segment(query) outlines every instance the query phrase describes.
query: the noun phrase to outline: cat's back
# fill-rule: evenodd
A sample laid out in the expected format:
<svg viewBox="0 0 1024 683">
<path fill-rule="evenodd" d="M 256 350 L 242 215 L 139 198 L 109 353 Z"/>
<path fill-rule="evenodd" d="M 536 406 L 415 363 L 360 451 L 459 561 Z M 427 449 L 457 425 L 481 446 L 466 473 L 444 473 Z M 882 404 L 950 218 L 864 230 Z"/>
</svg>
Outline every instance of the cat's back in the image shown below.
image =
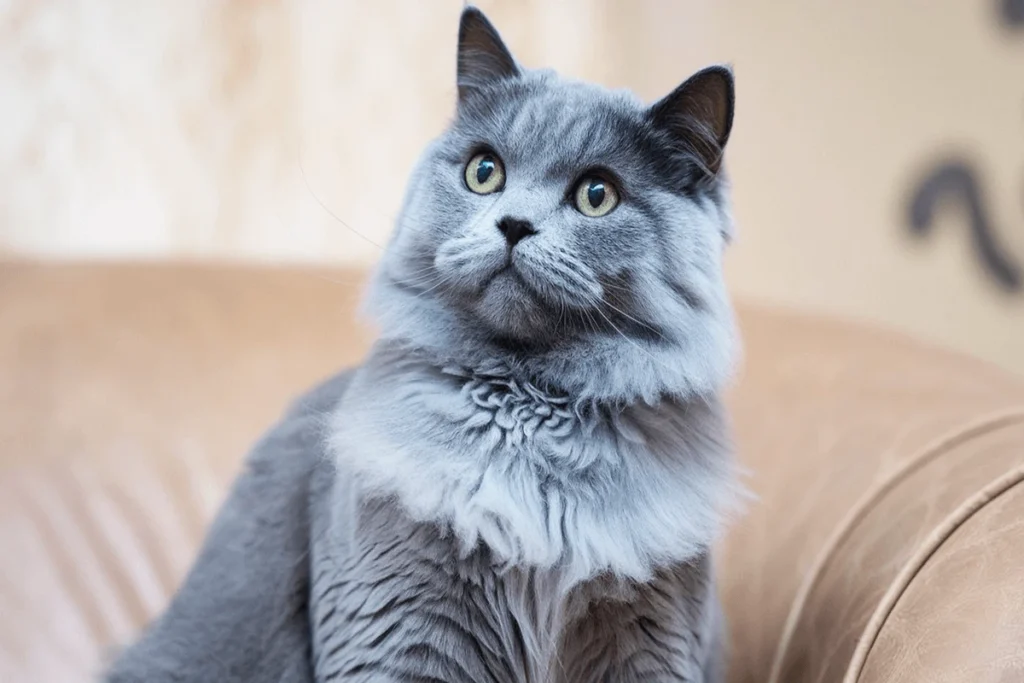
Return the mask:
<svg viewBox="0 0 1024 683">
<path fill-rule="evenodd" d="M 150 626 L 138 641 L 121 653 L 102 679 L 110 683 L 160 683 L 176 681 L 215 681 L 222 683 L 306 683 L 313 678 L 308 656 L 310 635 L 306 607 L 310 580 L 307 556 L 310 540 L 310 504 L 317 499 L 315 484 L 330 480 L 333 472 L 323 452 L 323 417 L 332 409 L 348 386 L 350 375 L 343 372 L 300 398 L 250 453 L 214 523 L 193 566 L 165 613 Z"/>
</svg>

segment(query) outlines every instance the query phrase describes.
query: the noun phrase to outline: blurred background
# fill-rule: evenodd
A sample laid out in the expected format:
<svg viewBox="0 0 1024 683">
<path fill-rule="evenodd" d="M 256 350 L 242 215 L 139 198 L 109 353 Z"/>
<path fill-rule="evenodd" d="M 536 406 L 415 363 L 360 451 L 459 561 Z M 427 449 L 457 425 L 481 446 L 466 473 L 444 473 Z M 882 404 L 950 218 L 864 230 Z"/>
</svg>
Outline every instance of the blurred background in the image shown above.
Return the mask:
<svg viewBox="0 0 1024 683">
<path fill-rule="evenodd" d="M 413 160 L 454 113 L 456 28 L 462 0 L 0 0 L 0 681 L 84 681 L 114 644 L 127 642 L 170 599 L 247 448 L 296 391 L 364 353 L 370 334 L 352 320 L 355 289 L 386 244 Z M 708 62 L 732 62 L 738 86 L 737 120 L 727 153 L 738 231 L 727 257 L 728 281 L 742 307 L 750 363 L 731 402 L 742 460 L 751 469 L 759 501 L 727 539 L 723 591 L 735 638 L 732 683 L 762 682 L 792 615 L 806 608 L 807 637 L 796 635 L 780 681 L 838 680 L 813 669 L 848 662 L 857 638 L 904 557 L 1002 466 L 1020 466 L 1024 353 L 1024 0 L 479 0 L 521 62 L 659 98 Z M 1020 586 L 979 590 L 989 572 L 1016 578 L 1017 525 L 1006 523 L 1003 540 L 986 547 L 969 535 L 957 581 L 924 580 L 943 608 L 896 619 L 897 664 L 956 662 L 955 674 L 877 680 L 961 680 L 971 657 L 1007 667 L 1000 681 L 1019 680 Z M 838 547 L 833 575 L 816 558 L 858 500 L 887 490 L 856 543 Z M 995 368 L 908 342 L 871 326 L 887 328 L 994 363 Z M 952 620 L 946 638 L 919 639 L 933 614 Z M 794 601 L 807 576 L 835 589 Z M 994 629 L 963 638 L 971 614 Z M 868 323 L 867 328 L 818 320 L 819 315 Z M 775 314 L 772 306 L 813 315 Z M 912 471 L 901 486 L 882 485 Z"/>
<path fill-rule="evenodd" d="M 884 324 L 1024 373 L 1024 3 L 1011 0 L 861 0 L 857 2 L 705 0 L 484 0 L 480 3 L 526 66 L 551 66 L 568 75 L 632 89 L 653 101 L 708 62 L 732 62 L 738 81 L 738 120 L 727 157 L 735 191 L 738 239 L 727 260 L 731 286 L 740 298 Z M 0 260 L 217 260 L 338 266 L 371 264 L 386 242 L 410 166 L 425 142 L 439 131 L 452 113 L 458 0 L 221 0 L 3 0 L 0 14 Z"/>
</svg>

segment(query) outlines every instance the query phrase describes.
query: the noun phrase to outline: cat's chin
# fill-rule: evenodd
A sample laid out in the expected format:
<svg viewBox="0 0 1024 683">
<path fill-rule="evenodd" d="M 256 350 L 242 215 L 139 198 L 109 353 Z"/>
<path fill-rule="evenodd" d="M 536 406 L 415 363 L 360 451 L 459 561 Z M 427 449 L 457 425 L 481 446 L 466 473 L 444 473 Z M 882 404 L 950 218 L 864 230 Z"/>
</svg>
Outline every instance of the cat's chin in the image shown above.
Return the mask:
<svg viewBox="0 0 1024 683">
<path fill-rule="evenodd" d="M 483 289 L 471 306 L 472 314 L 482 322 L 495 338 L 509 341 L 522 345 L 546 344 L 557 331 L 555 322 L 547 308 L 543 305 L 514 268 L 507 268 L 494 276 Z"/>
<path fill-rule="evenodd" d="M 374 319 L 380 331 L 379 343 L 389 343 L 414 351 L 414 355 L 431 359 L 439 366 L 452 365 L 475 370 L 506 366 L 540 386 L 555 388 L 578 399 L 621 404 L 641 402 L 653 403 L 668 395 L 680 399 L 716 394 L 729 380 L 737 351 L 732 316 L 725 297 L 706 299 L 706 308 L 693 310 L 686 322 L 687 336 L 669 344 L 628 338 L 619 328 L 604 334 L 593 328 L 598 320 L 588 319 L 592 313 L 567 307 L 549 308 L 522 283 L 503 278 L 476 292 L 437 290 L 428 294 L 406 287 L 379 269 L 364 303 L 364 311 Z"/>
</svg>

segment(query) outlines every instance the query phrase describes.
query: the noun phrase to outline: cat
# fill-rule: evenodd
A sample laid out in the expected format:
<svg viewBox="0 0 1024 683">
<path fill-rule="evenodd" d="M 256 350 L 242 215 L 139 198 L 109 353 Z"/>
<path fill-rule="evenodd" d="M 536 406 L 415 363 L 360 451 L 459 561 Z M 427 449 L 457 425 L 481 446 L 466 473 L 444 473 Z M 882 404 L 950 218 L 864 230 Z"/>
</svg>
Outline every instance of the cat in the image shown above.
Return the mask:
<svg viewBox="0 0 1024 683">
<path fill-rule="evenodd" d="M 395 231 L 372 280 L 366 306 L 381 334 L 363 364 L 303 399 L 256 449 L 173 606 L 113 668 L 109 682 L 174 680 L 498 683 L 685 682 L 718 683 L 724 680 L 724 622 L 714 589 L 711 549 L 737 491 L 721 392 L 731 374 L 738 341 L 722 272 L 722 256 L 732 230 L 722 158 L 735 110 L 732 72 L 721 65 L 701 70 L 651 107 L 632 96 L 520 66 L 481 11 L 467 7 L 458 34 L 456 116 L 448 129 L 426 148 L 413 173 Z"/>
</svg>

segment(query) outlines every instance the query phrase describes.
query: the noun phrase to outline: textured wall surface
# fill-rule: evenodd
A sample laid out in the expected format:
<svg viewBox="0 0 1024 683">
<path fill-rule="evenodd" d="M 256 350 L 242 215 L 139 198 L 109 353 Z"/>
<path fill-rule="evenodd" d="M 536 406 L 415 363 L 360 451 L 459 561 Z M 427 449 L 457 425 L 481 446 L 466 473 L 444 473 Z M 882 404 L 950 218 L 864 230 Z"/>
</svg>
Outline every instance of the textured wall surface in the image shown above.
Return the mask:
<svg viewBox="0 0 1024 683">
<path fill-rule="evenodd" d="M 747 297 L 886 323 L 1024 371 L 1024 291 L 1020 282 L 1024 245 L 1024 31 L 994 2 L 866 0 L 860 3 L 621 0 L 485 0 L 481 2 L 526 65 L 555 67 L 566 74 L 634 88 L 649 99 L 662 95 L 693 69 L 712 61 L 732 61 L 738 73 L 739 113 L 728 164 L 735 184 L 739 239 L 728 260 L 733 289 Z M 453 56 L 459 0 L 219 0 L 0 0 L 0 255 L 58 258 L 214 258 L 332 263 L 372 263 L 387 238 L 408 171 L 420 149 L 450 115 L 454 95 Z M 907 219 L 910 197 L 948 159 L 965 169 L 960 183 L 937 194 L 934 216 L 915 236 Z"/>
<path fill-rule="evenodd" d="M 320 0 L 294 1 L 10 0 L 0 16 L 0 108 L 5 124 L 0 132 L 0 241 L 6 250 L 57 256 L 219 256 L 276 260 L 369 261 L 389 232 L 409 168 L 425 142 L 444 125 L 454 101 L 454 45 L 460 2 Z M 493 14 L 526 60 L 601 79 L 600 64 L 587 58 L 586 37 L 598 32 L 589 2 L 575 0 L 541 12 L 541 2 L 494 3 Z"/>
</svg>

